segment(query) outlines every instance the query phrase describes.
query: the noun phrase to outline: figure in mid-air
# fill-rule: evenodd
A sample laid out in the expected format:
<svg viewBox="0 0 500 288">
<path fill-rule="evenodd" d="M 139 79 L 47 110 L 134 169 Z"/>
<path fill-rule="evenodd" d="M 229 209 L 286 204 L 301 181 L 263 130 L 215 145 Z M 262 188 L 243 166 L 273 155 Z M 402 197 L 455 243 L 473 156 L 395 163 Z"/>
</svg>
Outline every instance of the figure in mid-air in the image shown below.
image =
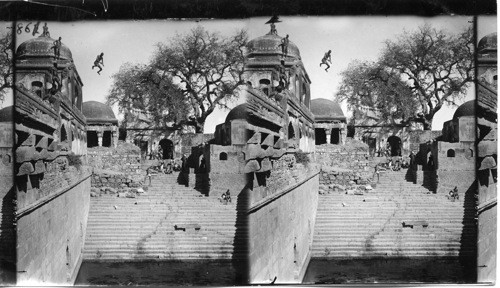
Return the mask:
<svg viewBox="0 0 500 288">
<path fill-rule="evenodd" d="M 325 65 L 328 67 L 324 69 L 326 70 L 324 71 L 328 72 L 328 70 L 330 67 L 331 66 L 327 63 L 331 63 L 329 64 L 333 63 L 331 61 L 331 50 L 329 50 L 329 51 L 325 53 L 324 57 L 323 57 L 321 62 L 319 66 L 322 67 L 320 66 Z"/>
<path fill-rule="evenodd" d="M 102 69 L 101 65 L 104 66 L 103 61 L 103 57 L 104 53 L 100 53 L 102 54 L 99 54 L 94 62 L 94 65 L 92 67 L 92 71 L 95 67 L 99 68 L 98 72 L 97 72 L 100 76 L 100 72 L 102 71 Z"/>
<path fill-rule="evenodd" d="M 61 58 L 60 57 L 60 51 L 62 43 L 61 42 L 62 37 L 59 37 L 57 41 L 56 39 L 53 43 L 53 47 L 52 45 L 51 49 L 54 49 L 54 57 L 57 59 Z"/>
</svg>

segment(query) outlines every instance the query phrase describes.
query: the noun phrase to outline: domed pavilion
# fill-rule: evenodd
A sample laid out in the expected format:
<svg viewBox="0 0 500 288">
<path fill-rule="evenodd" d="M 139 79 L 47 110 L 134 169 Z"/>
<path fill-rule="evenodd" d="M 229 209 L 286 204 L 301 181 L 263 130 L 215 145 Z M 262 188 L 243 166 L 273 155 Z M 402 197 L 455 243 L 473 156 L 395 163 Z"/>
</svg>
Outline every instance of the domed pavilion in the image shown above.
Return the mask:
<svg viewBox="0 0 500 288">
<path fill-rule="evenodd" d="M 478 243 L 496 243 L 496 233 L 490 233 L 492 226 L 488 223 L 495 223 L 497 212 L 497 170 L 498 140 L 497 123 L 498 119 L 497 110 L 498 89 L 497 72 L 498 67 L 497 56 L 497 32 L 486 35 L 478 42 L 477 73 L 478 77 L 477 86 L 477 107 L 476 111 L 477 127 L 477 167 L 479 167 L 477 172 L 478 192 L 477 214 L 478 224 L 478 235 L 481 235 Z M 496 249 L 492 249 L 493 246 L 478 245 L 477 261 L 478 271 L 478 282 L 487 282 L 491 280 L 497 268 Z"/>
<path fill-rule="evenodd" d="M 345 144 L 346 136 L 346 118 L 339 104 L 330 100 L 321 98 L 311 100 L 311 111 L 314 115 L 315 121 L 314 125 L 315 131 L 315 145 L 328 144 Z"/>
<path fill-rule="evenodd" d="M 118 121 L 115 116 L 115 115 L 110 106 L 97 101 L 88 101 L 83 103 L 83 113 L 87 120 L 87 147 L 91 148 L 96 146 L 111 147 L 116 147 L 118 143 Z"/>
<path fill-rule="evenodd" d="M 311 81 L 302 61 L 299 49 L 293 41 L 293 35 L 279 35 L 273 23 L 267 22 L 272 24 L 270 31 L 266 34 L 255 38 L 249 41 L 246 46 L 245 72 L 244 78 L 248 87 L 247 107 L 248 113 L 247 121 L 252 124 L 255 129 L 253 133 L 258 133 L 257 127 L 268 121 L 262 132 L 268 138 L 282 139 L 278 144 L 290 148 L 299 149 L 305 152 L 314 152 L 314 117 L 310 110 L 311 100 L 310 89 Z"/>
<path fill-rule="evenodd" d="M 41 142 L 51 143 L 50 150 L 58 147 L 63 151 L 71 151 L 78 155 L 86 154 L 85 118 L 81 112 L 83 99 L 82 88 L 83 84 L 73 60 L 71 51 L 59 37 L 51 38 L 47 25 L 43 26 L 43 33 L 38 37 L 30 39 L 20 44 L 16 50 L 16 81 L 15 85 L 16 111 L 16 122 L 22 125 L 16 125 L 16 130 L 22 130 L 30 135 L 35 130 L 40 130 L 40 135 L 47 139 Z M 32 129 L 27 123 L 35 125 Z M 59 47 L 58 52 L 55 47 Z"/>
</svg>

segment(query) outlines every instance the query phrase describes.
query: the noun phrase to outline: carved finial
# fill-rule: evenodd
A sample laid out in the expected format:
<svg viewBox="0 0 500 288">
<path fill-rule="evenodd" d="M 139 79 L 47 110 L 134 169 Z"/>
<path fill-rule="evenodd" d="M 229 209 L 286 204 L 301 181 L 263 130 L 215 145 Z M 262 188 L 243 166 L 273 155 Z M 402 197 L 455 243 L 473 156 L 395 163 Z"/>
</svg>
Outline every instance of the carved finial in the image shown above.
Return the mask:
<svg viewBox="0 0 500 288">
<path fill-rule="evenodd" d="M 43 31 L 41 35 L 42 36 L 46 37 L 50 37 L 50 33 L 49 33 L 47 24 L 45 21 L 45 25 L 43 27 Z"/>
<path fill-rule="evenodd" d="M 274 23 L 282 22 L 278 19 L 280 18 L 276 15 L 273 15 L 270 20 L 269 20 L 264 24 L 270 24 L 271 28 L 270 32 L 267 34 L 271 35 L 272 34 L 277 35 L 277 31 Z"/>
</svg>

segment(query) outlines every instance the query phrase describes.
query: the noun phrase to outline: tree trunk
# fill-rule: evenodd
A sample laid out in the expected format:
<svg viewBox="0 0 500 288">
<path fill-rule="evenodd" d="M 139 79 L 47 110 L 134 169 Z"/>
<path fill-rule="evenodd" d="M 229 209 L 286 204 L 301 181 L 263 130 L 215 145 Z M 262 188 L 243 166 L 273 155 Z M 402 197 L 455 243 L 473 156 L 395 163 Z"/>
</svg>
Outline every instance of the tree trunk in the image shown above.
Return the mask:
<svg viewBox="0 0 500 288">
<path fill-rule="evenodd" d="M 199 133 L 203 134 L 204 132 L 204 123 L 198 123 L 194 126 L 195 130 L 195 133 L 199 134 Z"/>
<path fill-rule="evenodd" d="M 432 130 L 432 120 L 430 121 L 425 120 L 424 122 L 423 120 L 423 129 L 426 130 Z"/>
</svg>

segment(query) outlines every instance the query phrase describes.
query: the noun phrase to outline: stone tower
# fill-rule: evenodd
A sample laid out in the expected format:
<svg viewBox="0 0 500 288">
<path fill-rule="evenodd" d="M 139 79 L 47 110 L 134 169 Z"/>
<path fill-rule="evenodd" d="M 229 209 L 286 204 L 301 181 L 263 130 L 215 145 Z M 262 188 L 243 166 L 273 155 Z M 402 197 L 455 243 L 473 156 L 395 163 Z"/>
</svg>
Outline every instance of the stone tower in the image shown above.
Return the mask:
<svg viewBox="0 0 500 288">
<path fill-rule="evenodd" d="M 89 206 L 90 172 L 84 167 L 86 150 L 85 118 L 82 113 L 82 82 L 73 61 L 71 51 L 61 42 L 50 37 L 47 26 L 45 26 L 43 34 L 39 37 L 31 39 L 19 45 L 16 52 L 15 115 L 15 163 L 14 168 L 17 203 L 15 218 L 17 230 L 17 283 L 24 286 L 31 283 L 60 284 L 72 284 L 75 278 L 82 260 L 81 253 L 83 247 Z"/>
</svg>

